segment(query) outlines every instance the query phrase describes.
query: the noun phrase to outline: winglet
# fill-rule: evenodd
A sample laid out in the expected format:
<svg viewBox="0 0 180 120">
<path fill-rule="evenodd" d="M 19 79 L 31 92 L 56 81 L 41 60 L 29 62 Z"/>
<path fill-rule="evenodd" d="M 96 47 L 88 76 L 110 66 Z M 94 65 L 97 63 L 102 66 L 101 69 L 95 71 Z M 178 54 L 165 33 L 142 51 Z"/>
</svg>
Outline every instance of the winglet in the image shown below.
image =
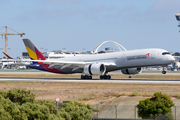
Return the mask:
<svg viewBox="0 0 180 120">
<path fill-rule="evenodd" d="M 14 59 L 8 55 L 4 52 L 3 53 L 7 58 L 12 59 Z"/>
<path fill-rule="evenodd" d="M 24 43 L 30 58 L 34 60 L 46 60 L 46 59 L 42 53 L 40 52 L 39 51 L 29 39 L 23 39 L 23 41 Z"/>
</svg>

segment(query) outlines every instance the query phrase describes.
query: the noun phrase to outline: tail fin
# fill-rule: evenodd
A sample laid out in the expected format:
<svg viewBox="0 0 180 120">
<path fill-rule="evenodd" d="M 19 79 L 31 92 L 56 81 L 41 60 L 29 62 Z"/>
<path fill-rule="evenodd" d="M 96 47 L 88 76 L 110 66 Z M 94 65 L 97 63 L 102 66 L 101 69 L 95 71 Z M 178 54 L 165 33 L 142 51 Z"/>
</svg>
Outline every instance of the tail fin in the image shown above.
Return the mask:
<svg viewBox="0 0 180 120">
<path fill-rule="evenodd" d="M 3 53 L 7 58 L 12 59 L 14 59 L 8 55 L 4 52 Z"/>
<path fill-rule="evenodd" d="M 23 41 L 24 43 L 30 58 L 34 60 L 45 60 L 47 59 L 43 56 L 45 55 L 42 55 L 41 51 L 40 53 L 39 51 L 29 39 L 23 39 Z"/>
</svg>

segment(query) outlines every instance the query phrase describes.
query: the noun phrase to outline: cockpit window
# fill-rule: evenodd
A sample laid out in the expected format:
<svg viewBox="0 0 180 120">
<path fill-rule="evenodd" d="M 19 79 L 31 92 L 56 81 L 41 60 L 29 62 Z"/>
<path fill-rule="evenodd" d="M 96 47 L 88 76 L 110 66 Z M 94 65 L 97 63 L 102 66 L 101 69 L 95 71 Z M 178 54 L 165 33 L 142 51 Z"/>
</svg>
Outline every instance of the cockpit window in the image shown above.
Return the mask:
<svg viewBox="0 0 180 120">
<path fill-rule="evenodd" d="M 162 55 L 170 55 L 170 53 L 168 52 L 163 52 Z"/>
</svg>

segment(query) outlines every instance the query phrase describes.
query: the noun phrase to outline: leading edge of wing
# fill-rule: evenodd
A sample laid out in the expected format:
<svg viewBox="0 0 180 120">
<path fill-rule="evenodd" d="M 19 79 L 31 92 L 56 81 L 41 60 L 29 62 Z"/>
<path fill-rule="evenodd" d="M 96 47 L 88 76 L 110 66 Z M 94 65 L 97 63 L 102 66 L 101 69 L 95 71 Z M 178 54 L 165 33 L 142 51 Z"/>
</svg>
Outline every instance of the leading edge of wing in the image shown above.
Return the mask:
<svg viewBox="0 0 180 120">
<path fill-rule="evenodd" d="M 62 61 L 48 60 L 31 60 L 29 61 L 41 63 L 47 64 L 51 65 L 48 67 L 54 67 L 52 66 L 60 65 L 65 66 L 63 68 L 68 66 L 72 66 L 70 65 L 75 66 L 80 68 L 84 68 L 85 65 L 94 64 L 91 62 L 85 62 L 71 61 Z M 111 63 L 107 62 L 108 63 L 104 62 L 98 62 L 105 65 L 106 66 L 116 66 L 116 64 L 115 63 Z"/>
</svg>

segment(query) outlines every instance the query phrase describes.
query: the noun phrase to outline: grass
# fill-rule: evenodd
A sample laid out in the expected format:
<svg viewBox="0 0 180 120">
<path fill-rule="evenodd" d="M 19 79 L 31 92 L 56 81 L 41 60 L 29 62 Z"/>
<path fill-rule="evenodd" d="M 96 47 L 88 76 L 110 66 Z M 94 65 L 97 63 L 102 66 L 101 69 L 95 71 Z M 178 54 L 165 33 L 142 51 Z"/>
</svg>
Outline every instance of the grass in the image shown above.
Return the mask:
<svg viewBox="0 0 180 120">
<path fill-rule="evenodd" d="M 129 95 L 131 96 L 135 96 L 139 95 L 139 92 L 138 91 L 134 91 Z"/>
<path fill-rule="evenodd" d="M 118 98 L 119 97 L 123 95 L 115 93 L 107 92 L 109 93 L 105 93 L 104 97 L 110 97 L 110 96 Z"/>
<path fill-rule="evenodd" d="M 144 92 L 142 95 L 142 96 L 147 97 L 153 96 L 154 93 L 152 92 Z"/>
<path fill-rule="evenodd" d="M 142 92 L 138 91 L 135 91 L 131 92 L 129 96 L 133 96 L 131 97 L 136 96 L 140 96 L 149 97 L 153 96 L 154 92 Z"/>
<path fill-rule="evenodd" d="M 60 97 L 63 101 L 69 100 L 71 99 L 79 101 L 87 101 L 92 100 L 90 101 L 103 100 L 107 101 L 106 100 L 113 97 L 115 98 L 123 96 L 141 96 L 150 97 L 156 92 L 161 92 L 168 95 L 169 96 L 180 98 L 180 85 L 178 84 L 152 84 L 132 83 L 81 83 L 61 82 L 39 82 L 35 81 L 31 82 L 13 81 L 0 81 L 0 90 L 4 90 L 6 91 L 10 89 L 20 88 L 21 89 L 31 90 L 32 92 L 36 94 L 36 98 L 38 99 L 42 99 L 55 100 L 56 97 Z"/>
<path fill-rule="evenodd" d="M 72 74 L 74 75 L 66 74 L 0 74 L 0 77 L 36 77 L 43 78 L 47 77 L 50 78 L 48 77 L 61 78 L 80 78 L 80 75 L 78 74 Z"/>
<path fill-rule="evenodd" d="M 71 102 L 73 100 L 81 101 L 88 100 L 94 99 L 93 98 L 95 95 L 95 93 L 91 92 L 90 93 L 82 94 L 80 94 L 72 98 L 70 98 Z"/>
<path fill-rule="evenodd" d="M 180 93 L 178 93 L 176 97 L 178 98 L 176 99 L 180 99 Z"/>
</svg>

